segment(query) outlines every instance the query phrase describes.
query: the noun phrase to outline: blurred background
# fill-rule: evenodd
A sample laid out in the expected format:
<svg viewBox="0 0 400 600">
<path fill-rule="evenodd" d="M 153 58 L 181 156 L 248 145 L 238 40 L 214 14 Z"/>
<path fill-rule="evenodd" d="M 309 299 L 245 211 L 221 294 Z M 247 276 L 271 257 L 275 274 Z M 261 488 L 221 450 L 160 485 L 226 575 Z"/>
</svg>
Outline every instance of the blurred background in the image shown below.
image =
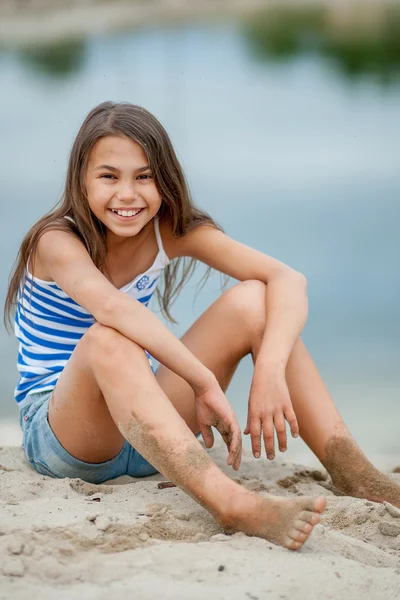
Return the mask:
<svg viewBox="0 0 400 600">
<path fill-rule="evenodd" d="M 400 280 L 399 276 L 400 168 L 400 6 L 398 2 L 285 2 L 214 0 L 83 1 L 39 0 L 0 1 L 0 163 L 1 167 L 0 238 L 0 300 L 4 303 L 9 273 L 24 234 L 60 198 L 70 146 L 84 117 L 93 106 L 105 100 L 128 101 L 145 106 L 159 118 L 169 132 L 187 176 L 196 202 L 213 216 L 231 237 L 277 258 L 303 272 L 309 280 L 310 313 L 303 337 L 343 416 L 362 448 L 370 455 L 400 456 L 400 383 Z M 10 430 L 16 432 L 18 410 L 12 394 L 17 380 L 15 340 L 2 329 L 0 335 L 0 444 L 8 443 Z M 180 336 L 220 293 L 220 275 L 214 275 L 200 292 L 195 287 L 203 272 L 201 267 L 172 309 L 179 324 L 173 331 Z M 247 358 L 242 363 L 227 394 L 244 429 L 252 366 Z M 289 444 L 290 455 L 297 458 L 308 452 L 298 439 Z"/>
</svg>

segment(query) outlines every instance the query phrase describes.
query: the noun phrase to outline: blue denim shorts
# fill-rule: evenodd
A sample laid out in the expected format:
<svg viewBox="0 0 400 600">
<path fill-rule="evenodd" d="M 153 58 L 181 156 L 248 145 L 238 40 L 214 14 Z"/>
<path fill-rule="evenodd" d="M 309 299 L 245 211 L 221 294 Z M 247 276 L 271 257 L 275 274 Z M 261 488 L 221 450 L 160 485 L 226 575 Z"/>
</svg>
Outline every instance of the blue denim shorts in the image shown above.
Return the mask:
<svg viewBox="0 0 400 600">
<path fill-rule="evenodd" d="M 30 401 L 20 409 L 19 421 L 23 434 L 23 447 L 28 460 L 35 470 L 44 475 L 59 478 L 78 478 L 91 483 L 100 483 L 124 475 L 135 477 L 143 477 L 155 474 L 159 472 L 146 460 L 126 441 L 118 455 L 112 459 L 101 463 L 89 463 L 79 460 L 68 453 L 60 443 L 51 428 L 48 419 L 49 402 L 52 394 L 52 390 L 33 394 L 28 397 Z"/>
</svg>

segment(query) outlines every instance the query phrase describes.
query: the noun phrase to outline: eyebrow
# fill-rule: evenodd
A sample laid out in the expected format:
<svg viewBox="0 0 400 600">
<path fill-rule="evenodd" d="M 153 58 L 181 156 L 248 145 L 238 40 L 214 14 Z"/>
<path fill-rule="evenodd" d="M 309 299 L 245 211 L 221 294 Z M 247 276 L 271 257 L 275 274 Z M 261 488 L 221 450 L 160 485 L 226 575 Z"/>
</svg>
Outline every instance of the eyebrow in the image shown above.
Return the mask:
<svg viewBox="0 0 400 600">
<path fill-rule="evenodd" d="M 96 166 L 94 170 L 100 170 L 100 169 L 113 171 L 114 172 L 119 172 L 119 169 L 110 165 L 103 164 L 103 165 Z M 136 172 L 140 172 L 148 170 L 150 168 L 149 165 L 146 165 L 137 169 L 136 168 Z"/>
</svg>

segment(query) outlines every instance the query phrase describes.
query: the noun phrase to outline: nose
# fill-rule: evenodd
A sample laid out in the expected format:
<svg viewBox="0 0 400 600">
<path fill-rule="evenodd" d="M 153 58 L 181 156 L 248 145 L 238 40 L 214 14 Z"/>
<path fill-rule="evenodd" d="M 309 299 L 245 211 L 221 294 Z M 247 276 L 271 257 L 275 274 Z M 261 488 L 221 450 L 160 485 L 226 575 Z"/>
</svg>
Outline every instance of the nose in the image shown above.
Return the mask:
<svg viewBox="0 0 400 600">
<path fill-rule="evenodd" d="M 131 202 L 138 198 L 137 190 L 134 182 L 130 181 L 121 182 L 116 194 L 117 198 L 123 202 Z"/>
</svg>

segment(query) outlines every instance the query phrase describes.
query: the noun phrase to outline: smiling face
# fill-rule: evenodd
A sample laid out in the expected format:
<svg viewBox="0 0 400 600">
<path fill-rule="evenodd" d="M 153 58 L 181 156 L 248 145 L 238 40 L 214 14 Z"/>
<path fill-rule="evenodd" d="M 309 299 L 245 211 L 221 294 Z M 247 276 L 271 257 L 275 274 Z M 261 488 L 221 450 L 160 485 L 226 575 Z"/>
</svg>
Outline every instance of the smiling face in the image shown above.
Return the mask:
<svg viewBox="0 0 400 600">
<path fill-rule="evenodd" d="M 161 199 L 150 170 L 147 157 L 140 145 L 127 137 L 110 135 L 99 139 L 94 146 L 91 152 L 86 173 L 85 182 L 89 205 L 93 213 L 108 228 L 108 235 L 113 234 L 118 237 L 125 238 L 136 236 L 143 228 L 157 213 L 161 205 Z"/>
</svg>

